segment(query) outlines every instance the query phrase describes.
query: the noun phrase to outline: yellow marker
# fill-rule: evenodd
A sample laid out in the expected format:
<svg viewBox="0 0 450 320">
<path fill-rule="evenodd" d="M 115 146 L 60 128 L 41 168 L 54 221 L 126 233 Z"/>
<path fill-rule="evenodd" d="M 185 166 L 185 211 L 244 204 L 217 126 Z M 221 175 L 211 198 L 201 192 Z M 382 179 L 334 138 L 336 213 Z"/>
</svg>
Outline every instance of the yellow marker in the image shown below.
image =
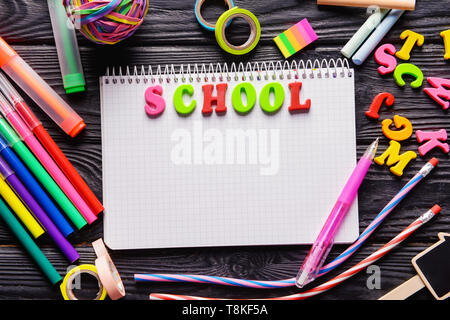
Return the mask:
<svg viewBox="0 0 450 320">
<path fill-rule="evenodd" d="M 396 115 L 393 117 L 393 121 L 391 119 L 386 119 L 382 121 L 382 131 L 387 138 L 391 140 L 400 141 L 406 140 L 406 139 L 410 138 L 413 132 L 413 127 L 411 123 L 407 118 Z M 395 127 L 398 129 L 403 128 L 400 130 L 390 130 L 391 123 L 394 122 Z"/>
<path fill-rule="evenodd" d="M 403 171 L 406 166 L 411 160 L 416 158 L 417 154 L 413 151 L 408 151 L 400 155 L 399 154 L 401 146 L 399 142 L 391 140 L 390 145 L 383 154 L 375 158 L 374 162 L 380 165 L 384 165 L 386 159 L 387 159 L 386 164 L 388 166 L 396 165 L 390 168 L 390 171 L 394 174 L 398 176 L 403 176 Z"/>
<path fill-rule="evenodd" d="M 406 39 L 406 40 L 403 46 L 400 51 L 397 51 L 395 55 L 399 58 L 403 60 L 409 60 L 410 58 L 410 53 L 415 44 L 417 44 L 417 46 L 422 46 L 424 42 L 424 36 L 410 30 L 404 30 L 400 36 L 402 40 Z"/>
<path fill-rule="evenodd" d="M 0 194 L 3 198 L 13 210 L 23 223 L 28 229 L 35 238 L 37 238 L 42 235 L 45 231 L 44 230 L 29 211 L 24 205 L 14 192 L 4 180 L 0 178 Z"/>
<path fill-rule="evenodd" d="M 450 29 L 448 30 L 442 31 L 440 34 L 444 41 L 445 51 L 444 59 L 446 60 L 450 59 Z"/>
</svg>

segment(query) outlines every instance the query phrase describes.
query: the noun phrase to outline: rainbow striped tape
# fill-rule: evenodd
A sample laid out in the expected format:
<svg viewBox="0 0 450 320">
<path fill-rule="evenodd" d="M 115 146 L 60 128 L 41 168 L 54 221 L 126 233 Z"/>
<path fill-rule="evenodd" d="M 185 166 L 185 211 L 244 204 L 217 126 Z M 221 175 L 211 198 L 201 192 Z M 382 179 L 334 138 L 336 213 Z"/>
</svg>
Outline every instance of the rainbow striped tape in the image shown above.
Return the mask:
<svg viewBox="0 0 450 320">
<path fill-rule="evenodd" d="M 318 37 L 314 31 L 306 18 L 305 18 L 273 39 L 285 58 L 288 58 L 308 45 L 318 39 Z"/>
</svg>

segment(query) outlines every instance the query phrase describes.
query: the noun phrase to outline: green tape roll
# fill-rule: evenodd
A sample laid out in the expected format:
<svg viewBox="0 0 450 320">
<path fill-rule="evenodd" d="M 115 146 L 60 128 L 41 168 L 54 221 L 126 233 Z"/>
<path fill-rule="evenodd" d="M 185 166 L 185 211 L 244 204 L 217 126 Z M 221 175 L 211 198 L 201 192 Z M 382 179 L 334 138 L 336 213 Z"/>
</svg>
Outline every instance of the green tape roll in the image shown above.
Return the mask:
<svg viewBox="0 0 450 320">
<path fill-rule="evenodd" d="M 237 55 L 242 55 L 247 53 L 251 51 L 255 48 L 259 41 L 261 34 L 261 28 L 258 20 L 255 15 L 246 9 L 242 9 L 238 7 L 234 7 L 226 11 L 221 15 L 216 23 L 215 32 L 216 40 L 221 48 L 225 51 L 232 54 Z M 244 44 L 236 46 L 231 44 L 226 38 L 225 33 L 225 29 L 227 25 L 233 18 L 242 18 L 249 24 L 250 28 L 250 35 L 248 39 Z"/>
</svg>

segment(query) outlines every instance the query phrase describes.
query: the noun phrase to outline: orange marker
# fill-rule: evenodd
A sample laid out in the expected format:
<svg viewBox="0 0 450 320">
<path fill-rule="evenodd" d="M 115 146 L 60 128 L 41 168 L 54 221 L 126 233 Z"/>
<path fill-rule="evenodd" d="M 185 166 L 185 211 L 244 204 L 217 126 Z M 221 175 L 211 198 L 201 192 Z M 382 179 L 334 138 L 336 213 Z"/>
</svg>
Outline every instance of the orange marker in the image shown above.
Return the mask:
<svg viewBox="0 0 450 320">
<path fill-rule="evenodd" d="M 0 38 L 0 68 L 34 100 L 48 116 L 64 130 L 70 137 L 75 137 L 85 126 L 85 124 L 80 116 L 52 89 L 1 37 Z"/>
</svg>

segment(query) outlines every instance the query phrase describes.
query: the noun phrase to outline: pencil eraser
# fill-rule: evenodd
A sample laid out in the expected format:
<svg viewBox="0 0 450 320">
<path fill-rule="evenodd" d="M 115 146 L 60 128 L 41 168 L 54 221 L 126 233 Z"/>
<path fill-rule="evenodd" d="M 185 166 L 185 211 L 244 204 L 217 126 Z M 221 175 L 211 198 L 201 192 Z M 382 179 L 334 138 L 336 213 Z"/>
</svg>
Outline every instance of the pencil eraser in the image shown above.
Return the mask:
<svg viewBox="0 0 450 320">
<path fill-rule="evenodd" d="M 433 157 L 433 158 L 429 160 L 429 164 L 430 163 L 435 167 L 437 166 L 439 162 L 438 159 Z"/>
<path fill-rule="evenodd" d="M 439 205 L 435 204 L 431 209 L 431 210 L 435 215 L 439 213 L 441 211 L 441 207 Z"/>
</svg>

